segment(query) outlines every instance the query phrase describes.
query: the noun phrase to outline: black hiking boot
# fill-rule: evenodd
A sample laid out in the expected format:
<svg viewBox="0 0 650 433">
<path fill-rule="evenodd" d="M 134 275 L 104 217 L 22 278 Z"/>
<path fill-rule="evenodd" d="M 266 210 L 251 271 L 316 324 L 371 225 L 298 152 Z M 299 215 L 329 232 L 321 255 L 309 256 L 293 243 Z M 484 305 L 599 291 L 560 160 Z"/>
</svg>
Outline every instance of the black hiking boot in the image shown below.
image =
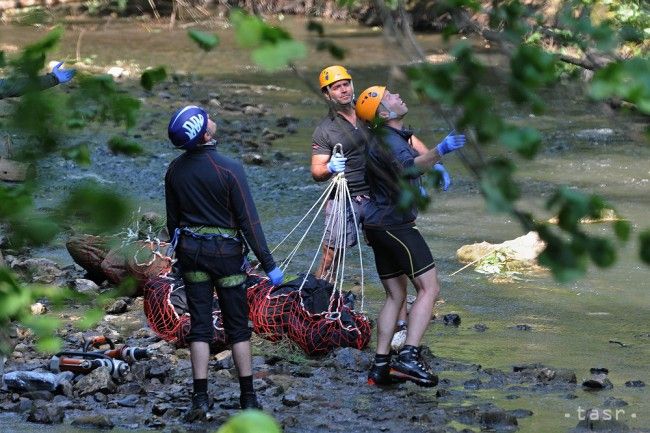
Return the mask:
<svg viewBox="0 0 650 433">
<path fill-rule="evenodd" d="M 251 409 L 263 410 L 262 405 L 258 402 L 257 397 L 255 392 L 246 392 L 240 394 L 240 406 L 242 410 Z"/>
<path fill-rule="evenodd" d="M 430 371 L 426 363 L 421 360 L 418 348 L 411 346 L 405 346 L 400 352 L 398 358 L 391 366 L 390 374 L 401 379 L 408 380 L 420 386 L 427 387 L 432 387 L 437 385 L 438 381 L 438 377 Z"/>
<path fill-rule="evenodd" d="M 390 364 L 388 363 L 378 366 L 375 362 L 369 371 L 368 375 L 368 379 L 367 383 L 370 385 L 381 386 L 390 385 L 399 383 L 403 383 L 405 380 L 401 378 L 395 376 L 391 374 Z"/>
<path fill-rule="evenodd" d="M 192 404 L 189 410 L 185 416 L 185 421 L 190 422 L 198 420 L 208 420 L 212 419 L 212 415 L 210 411 L 212 407 L 212 401 L 208 394 L 204 392 L 199 393 L 194 393 L 192 396 Z"/>
</svg>

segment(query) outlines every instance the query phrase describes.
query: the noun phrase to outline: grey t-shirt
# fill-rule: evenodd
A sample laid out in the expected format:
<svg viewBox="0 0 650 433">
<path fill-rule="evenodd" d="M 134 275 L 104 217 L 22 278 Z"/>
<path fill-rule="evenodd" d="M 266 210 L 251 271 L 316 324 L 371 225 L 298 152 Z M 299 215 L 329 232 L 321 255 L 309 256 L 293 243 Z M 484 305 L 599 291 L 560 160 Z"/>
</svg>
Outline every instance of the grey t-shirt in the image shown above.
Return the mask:
<svg viewBox="0 0 650 433">
<path fill-rule="evenodd" d="M 365 179 L 365 151 L 367 143 L 372 139 L 367 127 L 361 120 L 357 120 L 357 124 L 353 125 L 339 114 L 328 114 L 317 126 L 312 137 L 312 155 L 332 155 L 336 143 L 341 143 L 343 154 L 347 159 L 346 164 L 345 175 L 352 196 L 369 195 L 369 189 Z"/>
</svg>

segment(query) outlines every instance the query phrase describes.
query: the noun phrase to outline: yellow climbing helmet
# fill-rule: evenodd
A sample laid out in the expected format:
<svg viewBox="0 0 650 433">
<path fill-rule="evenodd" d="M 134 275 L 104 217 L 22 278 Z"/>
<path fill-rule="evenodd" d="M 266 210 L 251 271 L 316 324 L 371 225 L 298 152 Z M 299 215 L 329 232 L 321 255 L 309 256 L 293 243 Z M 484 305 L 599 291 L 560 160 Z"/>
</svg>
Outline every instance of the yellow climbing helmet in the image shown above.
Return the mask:
<svg viewBox="0 0 650 433">
<path fill-rule="evenodd" d="M 363 91 L 356 102 L 355 110 L 358 117 L 366 121 L 371 121 L 375 118 L 377 110 L 383 98 L 386 88 L 385 86 L 372 86 Z"/>
<path fill-rule="evenodd" d="M 342 80 L 352 80 L 351 76 L 343 66 L 335 65 L 334 66 L 330 66 L 322 70 L 319 76 L 319 82 L 321 90 L 326 87 L 335 82 Z"/>
</svg>

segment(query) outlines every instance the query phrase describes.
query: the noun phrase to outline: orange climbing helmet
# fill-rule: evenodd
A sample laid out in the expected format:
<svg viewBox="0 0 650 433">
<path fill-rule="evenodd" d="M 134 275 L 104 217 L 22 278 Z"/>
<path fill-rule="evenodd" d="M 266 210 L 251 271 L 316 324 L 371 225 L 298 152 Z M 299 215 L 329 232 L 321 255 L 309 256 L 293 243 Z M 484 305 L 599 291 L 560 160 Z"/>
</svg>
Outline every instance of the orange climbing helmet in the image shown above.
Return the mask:
<svg viewBox="0 0 650 433">
<path fill-rule="evenodd" d="M 345 67 L 337 65 L 333 65 L 335 66 L 330 66 L 322 70 L 319 76 L 319 82 L 321 90 L 330 85 L 338 81 L 343 80 L 352 80 L 352 76 L 348 72 Z"/>
<path fill-rule="evenodd" d="M 377 110 L 383 98 L 386 88 L 385 86 L 372 86 L 363 91 L 356 102 L 355 110 L 358 117 L 366 121 L 371 121 L 375 118 Z"/>
</svg>

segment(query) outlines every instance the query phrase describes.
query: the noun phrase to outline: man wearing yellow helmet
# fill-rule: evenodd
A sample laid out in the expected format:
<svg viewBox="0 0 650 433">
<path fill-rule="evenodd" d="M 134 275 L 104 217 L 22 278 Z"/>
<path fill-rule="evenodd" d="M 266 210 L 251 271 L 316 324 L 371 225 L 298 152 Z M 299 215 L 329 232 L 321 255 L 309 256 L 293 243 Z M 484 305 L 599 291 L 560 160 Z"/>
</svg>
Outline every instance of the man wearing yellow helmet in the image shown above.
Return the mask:
<svg viewBox="0 0 650 433">
<path fill-rule="evenodd" d="M 417 151 L 408 143 L 413 133 L 404 129 L 403 119 L 409 109 L 398 93 L 392 93 L 382 86 L 373 86 L 362 92 L 356 103 L 356 113 L 359 118 L 369 122 L 377 117 L 384 121 L 380 133 L 376 134 L 379 139 L 368 143 L 366 166 L 366 175 L 370 191 L 370 198 L 366 206 L 364 231 L 374 253 L 376 268 L 387 295 L 377 321 L 377 349 L 374 363 L 367 378 L 370 384 L 388 384 L 395 380 L 409 380 L 421 386 L 435 386 L 439 380 L 422 360 L 418 347 L 431 318 L 433 306 L 439 292 L 437 273 L 431 252 L 415 224 L 417 208 L 405 209 L 399 207 L 400 188 L 399 183 L 403 178 L 418 187 L 420 176 L 440 160 L 442 156 L 463 146 L 465 141 L 465 135 L 451 133 L 436 147 L 423 153 Z M 391 363 L 390 345 L 398 315 L 405 299 L 409 278 L 417 290 L 417 296 L 409 314 L 406 342 L 395 361 Z"/>
<path fill-rule="evenodd" d="M 368 188 L 365 181 L 365 149 L 370 136 L 364 123 L 358 120 L 354 108 L 354 93 L 352 77 L 344 67 L 336 65 L 323 69 L 319 76 L 319 86 L 330 108 L 327 116 L 322 119 L 315 129 L 312 138 L 311 174 L 316 181 L 325 181 L 340 172 L 345 174 L 353 201 L 354 212 L 359 220 L 355 221 L 351 209 L 347 209 L 347 230 L 345 242 L 347 247 L 353 246 L 357 243 L 355 227 L 363 220 L 362 205 L 368 197 Z M 316 273 L 317 278 L 332 279 L 335 273 L 334 263 L 334 236 L 330 233 L 326 233 L 323 248 L 323 257 Z M 332 216 L 332 200 L 326 205 L 326 227 L 337 226 L 329 223 Z M 338 154 L 334 150 L 337 144 L 341 145 L 342 154 Z"/>
</svg>

